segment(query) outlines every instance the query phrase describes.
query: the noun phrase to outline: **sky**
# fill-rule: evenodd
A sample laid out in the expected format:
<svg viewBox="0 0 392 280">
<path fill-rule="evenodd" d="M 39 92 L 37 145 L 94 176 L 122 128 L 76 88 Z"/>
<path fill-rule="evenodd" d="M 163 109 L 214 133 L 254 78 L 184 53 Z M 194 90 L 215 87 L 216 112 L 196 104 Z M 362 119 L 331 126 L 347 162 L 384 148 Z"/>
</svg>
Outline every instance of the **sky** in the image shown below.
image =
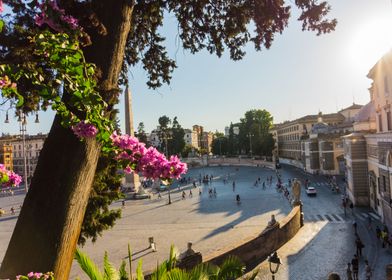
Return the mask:
<svg viewBox="0 0 392 280">
<path fill-rule="evenodd" d="M 301 23 L 296 20 L 298 13 L 294 6 L 289 26 L 281 35 L 277 35 L 270 49 L 256 52 L 251 44 L 246 48 L 247 54 L 243 60 L 234 62 L 230 60 L 226 51 L 220 59 L 204 51 L 194 55 L 182 49 L 178 43 L 176 22 L 169 16 L 162 31 L 167 40 L 168 54 L 175 59 L 178 67 L 173 74 L 173 78 L 169 86 L 164 86 L 157 90 L 150 90 L 146 85 L 146 74 L 140 65 L 132 69 L 129 84 L 132 94 L 135 129 L 141 121 L 145 126 L 145 130 L 149 132 L 157 126 L 159 117 L 165 115 L 173 119 L 176 115 L 183 128 L 190 128 L 195 124 L 204 126 L 205 130 L 223 132 L 225 126 L 239 121 L 246 111 L 253 109 L 266 109 L 274 116 L 274 124 L 311 114 L 335 112 L 354 103 L 365 104 L 370 101 L 368 89 L 371 82 L 366 76 L 369 70 L 385 52 L 392 49 L 392 0 L 329 0 L 332 9 L 330 16 L 338 19 L 337 29 L 330 34 L 318 36 L 314 33 L 301 31 Z M 34 115 L 28 120 L 27 133 L 32 134 L 49 132 L 54 113 L 40 113 L 40 124 L 34 124 Z M 9 124 L 4 124 L 5 111 L 0 109 L 0 133 L 19 133 L 18 123 L 13 118 Z M 121 127 L 124 132 L 124 107 L 122 94 L 119 106 Z"/>
</svg>

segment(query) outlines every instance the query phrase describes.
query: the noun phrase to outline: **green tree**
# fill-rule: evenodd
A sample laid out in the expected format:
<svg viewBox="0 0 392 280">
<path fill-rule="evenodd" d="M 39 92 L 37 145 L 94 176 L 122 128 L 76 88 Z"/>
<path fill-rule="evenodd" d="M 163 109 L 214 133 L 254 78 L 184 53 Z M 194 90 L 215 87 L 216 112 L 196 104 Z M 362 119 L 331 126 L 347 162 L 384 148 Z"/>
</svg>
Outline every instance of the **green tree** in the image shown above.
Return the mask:
<svg viewBox="0 0 392 280">
<path fill-rule="evenodd" d="M 169 154 L 170 149 L 169 142 L 170 142 L 172 137 L 171 132 L 170 126 L 171 124 L 171 119 L 165 115 L 161 116 L 158 120 L 159 125 L 158 136 L 160 145 L 159 145 L 158 149 L 163 152 L 164 152 L 167 157 Z"/>
<path fill-rule="evenodd" d="M 188 157 L 192 152 L 197 153 L 199 152 L 198 149 L 189 144 L 186 144 L 184 148 L 181 153 L 183 157 Z"/>
<path fill-rule="evenodd" d="M 269 132 L 272 126 L 273 119 L 271 114 L 268 111 L 259 109 L 255 109 L 245 112 L 244 118 L 241 118 L 240 122 L 239 144 L 246 153 L 252 152 L 253 155 L 271 155 L 273 147 L 273 141 L 271 146 L 271 136 Z"/>
<path fill-rule="evenodd" d="M 183 150 L 185 146 L 185 138 L 184 140 L 185 132 L 183 128 L 182 128 L 177 119 L 177 117 L 174 117 L 172 124 L 171 131 L 171 135 L 170 146 L 169 151 L 173 154 L 180 155 Z"/>
<path fill-rule="evenodd" d="M 119 81 L 125 85 L 129 68 L 141 62 L 147 73 L 149 87 L 156 88 L 170 81 L 172 72 L 176 66 L 174 60 L 170 59 L 164 46 L 164 38 L 160 33 L 166 13 L 178 19 L 178 32 L 183 48 L 195 53 L 204 49 L 221 57 L 225 48 L 235 61 L 246 55 L 244 50 L 248 42 L 254 43 L 255 49 L 270 48 L 275 34 L 283 32 L 287 25 L 291 12 L 290 3 L 281 0 L 207 1 L 191 1 L 173 0 L 169 1 L 95 0 L 84 1 L 74 0 L 58 0 L 58 4 L 67 14 L 75 17 L 83 29 L 84 35 L 81 40 L 86 61 L 95 65 L 96 90 L 108 106 L 90 108 L 101 112 L 100 116 L 106 116 L 111 113 L 119 95 Z M 0 277 L 9 278 L 32 271 L 54 271 L 58 280 L 68 279 L 72 261 L 92 187 L 101 147 L 96 139 L 79 141 L 69 127 L 63 126 L 64 114 L 57 114 L 39 158 L 36 170 L 0 269 Z M 44 27 L 36 27 L 38 0 L 25 1 L 3 0 L 13 11 L 0 36 L 0 58 L 2 64 L 15 65 L 22 62 L 34 65 L 36 58 L 31 49 L 31 35 L 41 32 Z M 51 105 L 37 95 L 57 93 L 62 98 L 69 110 L 83 118 L 92 111 L 77 110 L 71 97 L 78 98 L 78 92 L 55 92 L 62 91 L 49 64 L 51 57 L 40 66 L 45 67 L 45 77 L 54 76 L 48 83 L 54 84 L 52 92 L 39 92 L 34 83 L 22 77 L 20 87 L 24 103 L 19 107 L 26 113 L 36 111 L 38 107 L 45 108 Z M 291 5 L 298 7 L 303 30 L 313 30 L 319 34 L 332 31 L 336 24 L 335 20 L 329 21 L 326 17 L 330 9 L 326 2 L 314 0 L 300 0 Z M 66 57 L 62 57 L 63 66 L 72 65 L 71 60 L 65 63 Z M 93 102 L 99 96 L 95 96 L 88 102 Z M 253 32 L 247 30 L 250 26 L 254 27 Z M 58 112 L 65 108 L 55 107 Z"/>
<path fill-rule="evenodd" d="M 143 122 L 140 122 L 138 125 L 137 132 L 135 134 L 136 137 L 142 142 L 147 144 L 148 146 L 148 141 L 146 132 L 145 131 L 145 127 Z"/>
<path fill-rule="evenodd" d="M 237 127 L 239 127 L 239 124 L 236 124 L 230 123 L 228 141 L 228 154 L 232 156 L 237 155 L 238 155 L 239 151 L 239 143 L 238 134 L 237 136 L 234 132 L 234 128 Z"/>
<path fill-rule="evenodd" d="M 212 153 L 216 155 L 226 155 L 228 152 L 229 141 L 228 138 L 225 137 L 223 133 L 216 132 L 212 144 Z"/>
</svg>

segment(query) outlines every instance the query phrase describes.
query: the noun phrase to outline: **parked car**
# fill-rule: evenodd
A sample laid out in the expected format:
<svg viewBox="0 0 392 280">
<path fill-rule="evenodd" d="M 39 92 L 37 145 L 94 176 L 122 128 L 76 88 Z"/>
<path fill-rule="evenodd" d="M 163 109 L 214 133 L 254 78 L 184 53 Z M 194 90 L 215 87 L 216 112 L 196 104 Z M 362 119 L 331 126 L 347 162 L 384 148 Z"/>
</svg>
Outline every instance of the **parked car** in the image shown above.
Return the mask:
<svg viewBox="0 0 392 280">
<path fill-rule="evenodd" d="M 316 196 L 317 194 L 317 190 L 313 187 L 310 186 L 306 188 L 306 194 L 309 196 Z"/>
<path fill-rule="evenodd" d="M 164 191 L 168 189 L 168 186 L 161 183 L 159 187 L 159 191 Z"/>
</svg>

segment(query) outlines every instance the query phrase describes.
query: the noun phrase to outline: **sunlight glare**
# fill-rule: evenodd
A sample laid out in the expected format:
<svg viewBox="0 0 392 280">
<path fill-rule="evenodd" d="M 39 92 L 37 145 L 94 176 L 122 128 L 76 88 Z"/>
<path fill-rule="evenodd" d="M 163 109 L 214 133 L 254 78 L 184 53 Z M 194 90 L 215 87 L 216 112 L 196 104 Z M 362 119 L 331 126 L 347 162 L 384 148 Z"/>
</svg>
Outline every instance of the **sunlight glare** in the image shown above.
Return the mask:
<svg viewBox="0 0 392 280">
<path fill-rule="evenodd" d="M 353 34 L 353 38 L 350 46 L 349 47 L 349 55 L 354 62 L 354 66 L 360 68 L 359 70 L 367 72 L 385 53 L 392 49 L 392 19 L 379 19 L 369 22 L 365 22 L 357 27 L 357 32 Z"/>
</svg>

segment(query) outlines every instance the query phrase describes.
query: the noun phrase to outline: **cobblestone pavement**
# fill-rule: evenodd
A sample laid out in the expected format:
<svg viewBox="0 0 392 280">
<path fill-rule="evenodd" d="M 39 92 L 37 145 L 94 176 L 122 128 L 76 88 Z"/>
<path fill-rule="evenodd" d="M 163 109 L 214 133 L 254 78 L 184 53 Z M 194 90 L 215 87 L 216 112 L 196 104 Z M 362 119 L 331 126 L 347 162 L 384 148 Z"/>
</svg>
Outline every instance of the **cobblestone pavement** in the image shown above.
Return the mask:
<svg viewBox="0 0 392 280">
<path fill-rule="evenodd" d="M 358 223 L 358 234 L 365 245 L 363 255 L 360 259 L 360 267 L 359 280 L 365 280 L 364 261 L 368 260 L 374 271 L 371 279 L 378 280 L 386 279 L 385 274 L 385 266 L 392 262 L 392 255 L 390 249 L 381 247 L 381 242 L 376 238 L 375 229 L 376 225 L 382 226 L 378 216 L 367 208 L 354 208 L 354 212 L 349 211 L 345 214 L 343 209 L 340 205 L 340 196 L 330 190 L 329 185 L 321 176 L 307 176 L 315 184 L 318 191 L 324 201 L 320 201 L 321 197 L 311 199 L 307 197 L 303 197 L 305 224 L 293 239 L 280 248 L 277 252 L 282 262 L 275 279 L 284 280 L 288 279 L 299 280 L 325 280 L 330 272 L 338 272 L 342 278 L 346 280 L 346 266 L 356 252 L 355 241 L 355 235 L 353 227 L 353 220 Z M 259 279 L 271 279 L 271 273 L 269 269 L 269 263 L 265 261 L 257 267 Z M 286 166 L 284 174 L 292 172 L 293 168 Z M 372 219 L 372 223 L 369 227 L 369 214 Z M 332 203 L 328 208 L 326 203 Z"/>
<path fill-rule="evenodd" d="M 269 169 L 253 167 L 242 167 L 238 168 L 230 167 L 208 167 L 210 168 L 191 169 L 187 175 L 198 178 L 200 174 L 213 175 L 214 178 L 211 185 L 202 185 L 202 196 L 198 194 L 199 187 L 195 189 L 189 184 L 180 190 L 175 187 L 171 193 L 172 204 L 168 205 L 168 199 L 166 191 L 159 200 L 156 195 L 150 200 L 127 200 L 122 217 L 111 230 L 105 231 L 95 244 L 88 242 L 83 249 L 97 264 L 102 264 L 104 252 L 108 252 L 110 260 L 118 267 L 127 254 L 127 246 L 129 242 L 134 253 L 133 258 L 135 263 L 142 258 L 144 270 L 153 269 L 157 263 L 167 258 L 172 243 L 181 251 L 185 250 L 188 241 L 193 241 L 194 249 L 201 252 L 205 256 L 219 249 L 244 239 L 251 234 L 258 233 L 264 229 L 270 219 L 271 214 L 275 214 L 279 220 L 288 214 L 291 208 L 286 199 L 271 186 L 263 190 L 261 184 L 255 188 L 254 183 L 259 176 L 265 180 L 267 176 L 274 176 L 274 172 Z M 0 259 L 2 259 L 13 230 L 17 216 L 7 215 L 0 218 Z M 11 205 L 19 205 L 23 196 L 0 198 L 0 207 L 10 209 Z M 148 237 L 154 237 L 158 251 L 154 253 L 148 246 Z M 83 276 L 75 263 L 71 275 L 71 279 L 75 279 L 76 275 Z M 208 194 L 208 188 L 216 188 L 217 198 L 210 198 Z M 237 205 L 235 198 L 236 194 L 241 195 L 241 205 Z M 186 200 L 181 199 L 182 190 L 186 191 Z M 232 187 L 233 179 L 237 183 L 234 193 Z M 224 184 L 222 179 L 228 175 L 228 183 Z M 117 202 L 112 207 L 121 207 L 121 203 Z M 189 190 L 193 191 L 193 197 L 189 198 Z"/>
<path fill-rule="evenodd" d="M 188 241 L 193 241 L 194 249 L 201 252 L 205 256 L 221 248 L 244 239 L 250 234 L 261 232 L 272 214 L 276 214 L 278 220 L 290 211 L 289 202 L 272 186 L 262 190 L 261 186 L 255 187 L 254 183 L 259 175 L 263 182 L 267 176 L 274 176 L 274 172 L 267 169 L 253 167 L 240 167 L 238 171 L 235 167 L 211 167 L 190 170 L 189 176 L 195 177 L 206 174 L 215 176 L 212 185 L 202 187 L 203 192 L 200 197 L 198 193 L 199 188 L 193 189 L 189 184 L 181 189 L 174 188 L 172 192 L 172 205 L 167 205 L 168 200 L 165 192 L 160 200 L 156 194 L 151 200 L 127 201 L 121 218 L 113 229 L 104 232 L 103 236 L 94 244 L 89 243 L 83 248 L 98 264 L 102 264 L 104 251 L 108 251 L 109 258 L 117 267 L 127 254 L 127 243 L 131 245 L 135 263 L 142 258 L 144 269 L 150 269 L 167 257 L 171 243 L 178 247 L 180 251 L 184 250 Z M 368 227 L 368 209 L 355 209 L 354 215 L 349 211 L 345 214 L 340 205 L 341 197 L 336 192 L 332 192 L 324 177 L 307 175 L 295 168 L 284 166 L 280 171 L 284 183 L 290 178 L 309 179 L 318 191 L 317 197 L 307 197 L 303 190 L 302 195 L 305 225 L 294 238 L 277 251 L 283 262 L 276 275 L 276 279 L 310 280 L 327 279 L 328 272 L 337 271 L 345 279 L 345 268 L 355 252 L 355 237 L 351 221 L 356 220 L 358 224 L 358 233 L 365 245 L 363 256 L 360 260 L 360 280 L 364 279 L 364 260 L 368 259 L 374 270 L 374 280 L 385 279 L 385 265 L 392 262 L 392 256 L 389 249 L 382 248 L 375 236 L 375 226 L 380 223 L 372 212 L 373 222 L 371 228 Z M 2 259 L 12 233 L 17 217 L 18 212 L 14 215 L 8 214 L 0 218 L 0 259 Z M 16 194 L 12 197 L 0 197 L 0 205 L 3 209 L 18 208 L 25 196 Z M 267 261 L 258 266 L 260 279 L 271 279 Z M 154 236 L 158 251 L 154 253 L 149 249 L 147 238 Z M 77 275 L 86 280 L 75 263 L 70 277 L 74 280 Z M 209 198 L 208 187 L 217 188 L 217 198 Z M 242 205 L 238 206 L 235 202 L 235 196 L 238 192 L 241 196 Z M 229 175 L 229 184 L 223 184 L 223 178 Z M 236 180 L 236 191 L 232 190 L 232 180 Z M 181 199 L 182 190 L 186 191 L 186 200 Z M 188 197 L 190 188 L 193 192 L 193 198 Z M 121 207 L 121 203 L 117 202 L 112 207 Z"/>
</svg>

